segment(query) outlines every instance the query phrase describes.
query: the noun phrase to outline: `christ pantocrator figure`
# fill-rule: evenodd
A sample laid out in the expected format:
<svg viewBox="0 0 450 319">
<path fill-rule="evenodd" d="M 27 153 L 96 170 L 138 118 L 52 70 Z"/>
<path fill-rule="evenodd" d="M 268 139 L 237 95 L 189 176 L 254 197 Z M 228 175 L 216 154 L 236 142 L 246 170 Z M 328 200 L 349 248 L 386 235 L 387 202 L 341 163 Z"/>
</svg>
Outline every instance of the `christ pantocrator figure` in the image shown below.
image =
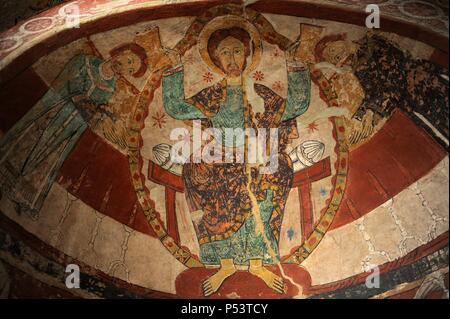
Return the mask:
<svg viewBox="0 0 450 319">
<path fill-rule="evenodd" d="M 184 90 L 184 72 L 179 55 L 172 51 L 168 54 L 172 61 L 178 61 L 177 65 L 166 71 L 163 78 L 163 101 L 166 112 L 172 117 L 179 120 L 202 120 L 205 125 L 216 129 L 279 128 L 278 170 L 272 174 L 260 174 L 258 167 L 250 167 L 250 163 L 185 163 L 183 170 L 183 179 L 185 184 L 186 196 L 199 243 L 201 261 L 208 266 L 220 266 L 220 270 L 203 283 L 203 290 L 206 297 L 219 290 L 224 280 L 236 272 L 236 265 L 248 266 L 249 272 L 260 278 L 271 288 L 280 293 L 284 292 L 284 280 L 264 267 L 279 264 L 280 260 L 278 244 L 283 215 L 293 176 L 292 162 L 285 151 L 290 139 L 297 138 L 296 118 L 306 112 L 310 104 L 311 86 L 309 69 L 304 63 L 295 60 L 294 55 L 287 51 L 288 95 L 285 100 L 263 84 L 254 84 L 254 90 L 264 101 L 264 110 L 262 114 L 253 112 L 245 88 L 246 75 L 257 63 L 261 53 L 261 43 L 253 26 L 243 18 L 235 20 L 234 24 L 228 19 L 225 28 L 223 25 L 209 32 L 201 52 L 202 56 L 211 67 L 224 75 L 224 80 L 203 90 L 191 98 L 186 100 Z M 228 145 L 224 144 L 223 148 L 236 148 L 243 145 Z"/>
</svg>

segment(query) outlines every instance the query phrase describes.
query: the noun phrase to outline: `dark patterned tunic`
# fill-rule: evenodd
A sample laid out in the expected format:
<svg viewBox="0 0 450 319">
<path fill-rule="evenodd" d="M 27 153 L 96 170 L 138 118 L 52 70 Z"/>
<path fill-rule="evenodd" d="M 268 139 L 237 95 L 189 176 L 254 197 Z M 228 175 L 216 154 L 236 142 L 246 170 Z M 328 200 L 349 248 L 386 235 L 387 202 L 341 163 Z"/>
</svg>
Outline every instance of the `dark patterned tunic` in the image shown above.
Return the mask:
<svg viewBox="0 0 450 319">
<path fill-rule="evenodd" d="M 389 117 L 395 109 L 399 108 L 406 112 L 418 123 L 427 127 L 417 114 L 423 117 L 437 129 L 448 140 L 449 132 L 448 80 L 448 70 L 444 68 L 425 60 L 415 59 L 398 48 L 394 44 L 379 36 L 367 36 L 357 54 L 357 60 L 354 66 L 355 73 L 365 91 L 365 99 L 354 117 L 361 119 L 366 111 L 371 110 L 380 117 Z M 442 142 L 441 138 L 436 140 Z"/>
</svg>

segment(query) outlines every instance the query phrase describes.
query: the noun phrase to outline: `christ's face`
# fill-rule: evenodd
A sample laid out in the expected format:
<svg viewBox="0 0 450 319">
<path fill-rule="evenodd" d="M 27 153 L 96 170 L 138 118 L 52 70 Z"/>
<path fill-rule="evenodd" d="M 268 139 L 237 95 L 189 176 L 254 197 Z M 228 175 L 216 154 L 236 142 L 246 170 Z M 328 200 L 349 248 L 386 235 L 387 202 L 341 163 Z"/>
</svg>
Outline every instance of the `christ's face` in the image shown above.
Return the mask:
<svg viewBox="0 0 450 319">
<path fill-rule="evenodd" d="M 221 41 L 217 48 L 215 52 L 216 57 L 220 62 L 222 69 L 228 76 L 234 77 L 238 77 L 243 73 L 245 65 L 246 60 L 245 47 L 243 43 L 237 39 L 230 36 Z"/>
</svg>

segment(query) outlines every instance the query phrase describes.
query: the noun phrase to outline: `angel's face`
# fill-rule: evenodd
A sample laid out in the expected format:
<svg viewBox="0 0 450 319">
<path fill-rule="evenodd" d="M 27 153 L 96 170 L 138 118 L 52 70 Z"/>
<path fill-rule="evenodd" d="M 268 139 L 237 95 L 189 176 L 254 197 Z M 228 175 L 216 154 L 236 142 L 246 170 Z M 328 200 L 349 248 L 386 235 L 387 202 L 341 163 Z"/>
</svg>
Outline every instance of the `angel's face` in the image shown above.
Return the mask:
<svg viewBox="0 0 450 319">
<path fill-rule="evenodd" d="M 111 58 L 112 68 L 115 73 L 124 76 L 122 75 L 132 76 L 140 69 L 141 65 L 141 60 L 136 54 L 129 50 L 125 50 Z"/>
<path fill-rule="evenodd" d="M 330 42 L 325 48 L 323 52 L 323 56 L 326 61 L 340 67 L 345 64 L 345 62 L 349 60 L 348 58 L 353 54 L 353 46 L 346 41 L 340 40 L 338 41 Z"/>
</svg>

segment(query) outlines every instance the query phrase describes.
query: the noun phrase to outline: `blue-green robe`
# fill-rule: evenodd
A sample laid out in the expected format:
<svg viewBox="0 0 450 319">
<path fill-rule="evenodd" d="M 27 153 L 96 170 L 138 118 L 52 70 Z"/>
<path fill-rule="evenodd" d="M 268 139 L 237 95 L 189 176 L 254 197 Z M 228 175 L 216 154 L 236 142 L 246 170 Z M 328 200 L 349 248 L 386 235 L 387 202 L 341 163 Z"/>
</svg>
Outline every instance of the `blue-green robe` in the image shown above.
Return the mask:
<svg viewBox="0 0 450 319">
<path fill-rule="evenodd" d="M 116 82 L 115 78 L 105 79 L 101 76 L 100 69 L 103 60 L 93 56 L 80 55 L 75 57 L 68 63 L 47 92 L 29 111 L 24 117 L 12 127 L 0 141 L 0 191 L 15 203 L 19 212 L 27 212 L 32 218 L 37 216 L 61 166 L 75 146 L 82 134 L 88 127 L 94 115 L 96 107 L 107 104 L 114 91 Z M 86 104 L 91 104 L 93 108 L 86 108 Z"/>
</svg>

